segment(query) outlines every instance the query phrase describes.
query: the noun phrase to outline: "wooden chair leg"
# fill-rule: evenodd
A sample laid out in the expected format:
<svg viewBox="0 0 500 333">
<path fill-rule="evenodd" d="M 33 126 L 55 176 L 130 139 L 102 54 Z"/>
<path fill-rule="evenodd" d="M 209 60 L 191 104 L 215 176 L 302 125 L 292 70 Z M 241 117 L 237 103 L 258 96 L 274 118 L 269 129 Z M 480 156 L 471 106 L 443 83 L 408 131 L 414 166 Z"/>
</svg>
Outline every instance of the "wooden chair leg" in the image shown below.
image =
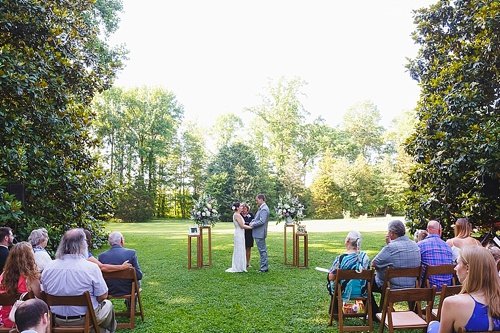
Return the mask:
<svg viewBox="0 0 500 333">
<path fill-rule="evenodd" d="M 333 296 L 331 296 L 330 304 L 329 309 L 329 326 L 332 326 L 334 313 L 334 307 L 335 299 L 334 301 Z"/>
</svg>

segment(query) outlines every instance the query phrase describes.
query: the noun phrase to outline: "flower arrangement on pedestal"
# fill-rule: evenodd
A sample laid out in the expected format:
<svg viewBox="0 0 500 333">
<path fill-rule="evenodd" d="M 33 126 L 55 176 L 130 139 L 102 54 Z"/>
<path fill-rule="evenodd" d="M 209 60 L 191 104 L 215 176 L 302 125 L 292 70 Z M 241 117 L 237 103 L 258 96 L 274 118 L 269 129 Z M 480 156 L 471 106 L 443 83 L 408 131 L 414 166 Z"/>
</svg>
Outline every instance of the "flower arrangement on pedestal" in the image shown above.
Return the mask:
<svg viewBox="0 0 500 333">
<path fill-rule="evenodd" d="M 217 209 L 217 203 L 216 199 L 206 195 L 207 194 L 203 194 L 199 199 L 194 202 L 194 206 L 190 213 L 190 218 L 195 221 L 200 226 L 208 225 L 215 226 L 216 222 L 219 220 L 220 216 Z"/>
<path fill-rule="evenodd" d="M 303 212 L 304 210 L 304 205 L 300 203 L 297 197 L 292 197 L 290 192 L 283 197 L 280 196 L 277 206 L 275 210 L 277 218 L 277 224 L 279 224 L 282 220 L 289 224 L 293 223 L 300 227 L 301 222 L 305 216 Z"/>
</svg>

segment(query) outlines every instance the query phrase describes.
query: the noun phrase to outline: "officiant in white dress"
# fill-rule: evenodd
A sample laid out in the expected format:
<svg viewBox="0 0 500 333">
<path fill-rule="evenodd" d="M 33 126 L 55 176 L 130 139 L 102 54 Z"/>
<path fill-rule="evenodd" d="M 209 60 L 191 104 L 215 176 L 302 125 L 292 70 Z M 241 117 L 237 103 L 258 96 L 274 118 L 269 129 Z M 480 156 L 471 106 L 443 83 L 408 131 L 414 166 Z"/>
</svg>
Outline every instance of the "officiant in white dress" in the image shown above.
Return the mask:
<svg viewBox="0 0 500 333">
<path fill-rule="evenodd" d="M 241 214 L 243 208 L 239 202 L 235 202 L 232 207 L 233 212 L 234 210 L 233 218 L 233 222 L 235 227 L 234 238 L 234 247 L 232 259 L 232 267 L 226 270 L 226 272 L 247 272 L 246 267 L 246 255 L 245 240 L 245 236 L 244 229 L 252 229 L 250 226 L 246 225 L 243 218 Z"/>
</svg>

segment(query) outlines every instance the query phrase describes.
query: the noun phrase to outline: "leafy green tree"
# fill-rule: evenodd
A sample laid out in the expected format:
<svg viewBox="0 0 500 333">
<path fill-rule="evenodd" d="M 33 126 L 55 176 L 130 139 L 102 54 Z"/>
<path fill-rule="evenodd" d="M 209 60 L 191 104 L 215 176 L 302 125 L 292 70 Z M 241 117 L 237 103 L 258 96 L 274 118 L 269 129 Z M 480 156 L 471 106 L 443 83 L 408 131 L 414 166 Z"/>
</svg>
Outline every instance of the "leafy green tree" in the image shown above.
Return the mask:
<svg viewBox="0 0 500 333">
<path fill-rule="evenodd" d="M 176 153 L 168 147 L 176 147 L 177 131 L 183 116 L 183 108 L 177 101 L 173 93 L 163 88 L 136 87 L 131 89 L 113 88 L 96 97 L 93 104 L 94 109 L 98 115 L 98 122 L 96 122 L 96 132 L 106 144 L 105 155 L 114 177 L 120 186 L 130 189 L 134 186 L 139 186 L 134 193 L 140 194 L 137 198 L 141 202 L 146 199 L 153 200 L 148 206 L 161 207 L 161 212 L 157 211 L 157 215 L 163 215 L 165 211 L 165 195 L 164 186 L 166 182 L 164 178 L 160 178 L 160 172 L 165 177 L 164 169 L 170 153 Z M 131 196 L 122 191 L 118 191 L 117 204 L 124 203 L 127 207 L 119 207 L 118 211 L 126 211 L 135 206 L 130 204 Z M 143 195 L 142 183 L 150 195 Z M 139 220 L 146 220 L 149 216 L 143 216 Z M 126 198 L 119 197 L 126 194 Z"/>
<path fill-rule="evenodd" d="M 188 218 L 193 205 L 193 197 L 198 198 L 199 194 L 203 193 L 206 167 L 208 163 L 208 156 L 201 130 L 194 123 L 188 123 L 179 135 L 179 139 L 173 141 L 169 148 L 168 158 L 165 158 L 160 165 L 161 169 L 160 174 L 160 187 L 158 190 L 158 205 L 164 205 L 164 210 L 158 209 L 160 216 L 166 216 Z"/>
<path fill-rule="evenodd" d="M 122 187 L 117 197 L 117 206 L 115 212 L 115 217 L 125 222 L 145 222 L 154 217 L 155 209 L 153 195 L 147 188 L 142 179 L 138 178 L 135 183 Z"/>
<path fill-rule="evenodd" d="M 25 234 L 34 226 L 45 226 L 50 232 L 51 246 L 57 246 L 61 235 L 67 229 L 78 226 L 93 230 L 95 235 L 102 234 L 102 218 L 110 209 L 110 193 L 105 172 L 99 167 L 97 158 L 91 154 L 97 143 L 93 138 L 88 128 L 95 117 L 88 107 L 95 93 L 109 88 L 125 54 L 121 48 L 111 48 L 100 37 L 109 35 L 116 27 L 117 19 L 116 12 L 121 9 L 121 1 L 101 1 L 97 3 L 82 0 L 55 2 L 51 1 L 9 1 L 1 0 L 0 6 L 0 114 L 2 121 L 0 140 L 0 178 L 5 181 L 24 184 L 26 191 L 26 200 L 22 209 L 24 213 L 18 228 L 19 234 Z"/>
<path fill-rule="evenodd" d="M 348 157 L 353 162 L 360 154 L 369 161 L 374 161 L 380 152 L 383 144 L 382 135 L 385 129 L 380 125 L 381 117 L 378 108 L 370 101 L 364 101 L 351 106 L 346 112 L 343 118 L 340 128 L 347 136 L 349 146 Z"/>
<path fill-rule="evenodd" d="M 300 157 L 297 153 L 298 144 L 308 112 L 304 108 L 299 98 L 301 87 L 306 83 L 298 78 L 287 81 L 282 77 L 274 86 L 270 81 L 267 91 L 267 94 L 262 96 L 264 102 L 260 105 L 246 110 L 254 114 L 257 118 L 256 125 L 252 131 L 255 136 L 253 139 L 254 143 L 257 148 L 257 154 L 259 161 L 266 162 L 275 167 L 278 178 L 282 184 L 293 175 L 285 170 L 290 164 L 298 163 Z M 305 173 L 305 168 L 299 176 L 299 180 L 303 180 Z M 282 194 L 292 191 L 291 189 L 283 188 Z M 302 141 L 301 146 L 306 146 Z M 309 161 L 309 155 L 305 160 Z"/>
<path fill-rule="evenodd" d="M 412 77 L 420 82 L 421 94 L 417 108 L 418 122 L 415 134 L 408 140 L 406 150 L 414 159 L 416 164 L 411 173 L 406 212 L 413 229 L 420 228 L 430 219 L 440 219 L 445 227 L 445 233 L 451 233 L 451 226 L 457 218 L 467 216 L 474 225 L 486 225 L 500 217 L 500 197 L 498 193 L 498 181 L 500 173 L 499 127 L 500 37 L 500 7 L 498 1 L 438 1 L 435 5 L 418 10 L 415 14 L 416 30 L 412 38 L 421 46 L 418 55 L 407 64 Z M 484 182 L 493 184 L 491 193 L 484 188 Z"/>
<path fill-rule="evenodd" d="M 319 169 L 316 177 L 310 187 L 312 198 L 312 202 L 311 213 L 313 213 L 315 218 L 322 219 L 330 219 L 342 217 L 342 212 L 343 208 L 342 203 L 342 198 L 340 195 L 340 189 L 335 182 L 333 175 L 335 171 L 334 166 L 335 162 L 332 154 L 328 151 L 326 151 L 319 165 Z"/>
<path fill-rule="evenodd" d="M 256 194 L 256 179 L 258 172 L 258 167 L 256 159 L 250 147 L 242 143 L 236 143 L 231 145 L 223 146 L 208 167 L 208 178 L 205 192 L 216 198 L 220 206 L 219 211 L 222 221 L 229 221 L 232 215 L 231 206 L 232 202 L 236 201 L 245 201 L 252 202 Z"/>
<path fill-rule="evenodd" d="M 237 134 L 244 134 L 243 124 L 243 120 L 238 116 L 233 113 L 226 114 L 220 115 L 217 118 L 210 135 L 216 142 L 216 148 L 219 149 L 225 145 L 229 145 L 233 143 L 241 141 L 241 137 Z"/>
</svg>

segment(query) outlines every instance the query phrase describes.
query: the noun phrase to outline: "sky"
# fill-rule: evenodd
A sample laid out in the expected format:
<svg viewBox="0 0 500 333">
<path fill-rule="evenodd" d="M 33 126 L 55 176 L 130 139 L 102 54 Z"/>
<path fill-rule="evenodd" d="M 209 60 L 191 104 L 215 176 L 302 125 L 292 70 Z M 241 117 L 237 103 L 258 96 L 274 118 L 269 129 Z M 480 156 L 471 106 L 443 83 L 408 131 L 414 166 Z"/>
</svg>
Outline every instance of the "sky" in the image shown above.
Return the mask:
<svg viewBox="0 0 500 333">
<path fill-rule="evenodd" d="M 378 107 L 386 127 L 397 114 L 415 107 L 419 94 L 418 86 L 405 69 L 406 57 L 414 58 L 418 50 L 410 35 L 414 29 L 412 9 L 429 6 L 437 0 L 255 0 L 251 1 L 229 0 L 123 0 L 124 6 L 119 29 L 110 40 L 111 45 L 124 43 L 130 53 L 125 69 L 119 73 L 115 85 L 127 88 L 142 85 L 163 87 L 173 92 L 184 108 L 186 120 L 193 120 L 203 126 L 212 125 L 219 114 L 236 113 L 246 120 L 253 116 L 242 110 L 261 104 L 269 82 L 276 82 L 282 77 L 288 80 L 298 77 L 308 83 L 301 90 L 300 100 L 313 119 L 321 115 L 331 127 L 339 124 L 345 111 L 358 102 L 370 99 Z"/>
</svg>

